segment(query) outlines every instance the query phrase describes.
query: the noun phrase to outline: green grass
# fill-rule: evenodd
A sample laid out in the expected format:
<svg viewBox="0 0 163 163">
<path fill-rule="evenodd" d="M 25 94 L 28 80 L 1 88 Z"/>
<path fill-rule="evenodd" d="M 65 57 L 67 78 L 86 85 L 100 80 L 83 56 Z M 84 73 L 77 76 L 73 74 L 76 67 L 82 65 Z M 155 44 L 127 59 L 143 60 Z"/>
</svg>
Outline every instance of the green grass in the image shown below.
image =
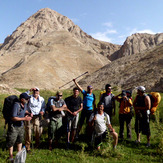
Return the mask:
<svg viewBox="0 0 163 163">
<path fill-rule="evenodd" d="M 29 163 L 34 162 L 32 163 L 39 162 L 43 163 L 60 162 L 84 162 L 88 163 L 92 162 L 96 163 L 103 162 L 125 162 L 129 163 L 150 162 L 163 162 L 163 126 L 162 122 L 163 116 L 163 112 L 162 108 L 163 104 L 163 100 L 162 100 L 158 108 L 157 113 L 157 117 L 155 121 L 151 120 L 150 124 L 151 128 L 151 146 L 148 148 L 146 148 L 146 136 L 142 135 L 141 138 L 141 143 L 138 147 L 134 142 L 136 139 L 136 135 L 134 129 L 134 124 L 135 118 L 132 119 L 132 140 L 130 141 L 124 139 L 124 141 L 119 141 L 117 148 L 114 152 L 112 149 L 111 142 L 104 142 L 101 151 L 97 151 L 89 146 L 89 143 L 85 142 L 84 139 L 85 138 L 84 131 L 85 126 L 83 126 L 81 133 L 81 141 L 76 141 L 71 150 L 66 150 L 66 135 L 63 136 L 59 142 L 58 146 L 52 151 L 48 151 L 48 142 L 47 129 L 45 129 L 43 135 L 41 139 L 41 144 L 39 149 L 32 149 L 32 153 L 27 156 L 26 162 Z M 5 162 L 8 156 L 8 152 L 5 148 L 5 139 L 3 136 L 3 131 L 4 121 L 2 117 L 2 113 L 0 112 L 0 162 Z M 113 118 L 112 124 L 118 134 L 119 131 L 118 112 L 119 104 L 116 102 L 116 114 Z M 50 96 L 54 96 L 56 92 L 45 91 L 41 91 L 40 94 L 45 98 L 46 102 Z M 72 90 L 63 90 L 63 98 L 64 98 L 72 94 Z M 0 110 L 2 112 L 3 102 L 4 98 L 8 95 L 0 95 Z M 96 98 L 96 104 L 99 100 L 99 90 L 94 91 Z M 19 89 L 19 91 L 24 92 L 24 89 Z M 14 155 L 16 154 L 16 150 L 14 150 Z M 118 92 L 114 92 L 112 93 L 118 94 Z M 161 94 L 162 98 L 163 99 L 163 94 Z M 126 128 L 125 130 L 125 136 L 126 134 Z M 109 141 L 113 141 L 110 138 Z M 134 100 L 135 95 L 133 95 Z"/>
</svg>

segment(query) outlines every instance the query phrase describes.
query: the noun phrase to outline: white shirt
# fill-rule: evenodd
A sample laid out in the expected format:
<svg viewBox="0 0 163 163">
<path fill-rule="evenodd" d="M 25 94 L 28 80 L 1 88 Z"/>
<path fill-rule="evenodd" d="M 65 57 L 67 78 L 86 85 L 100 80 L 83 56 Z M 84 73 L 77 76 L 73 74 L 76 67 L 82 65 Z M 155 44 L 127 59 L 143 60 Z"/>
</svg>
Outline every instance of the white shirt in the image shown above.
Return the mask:
<svg viewBox="0 0 163 163">
<path fill-rule="evenodd" d="M 108 114 L 106 112 L 104 116 L 104 112 L 101 116 L 98 112 L 97 114 L 92 113 L 89 120 L 90 123 L 93 119 L 95 115 L 96 117 L 96 119 L 94 123 L 95 127 L 96 136 L 98 136 L 102 134 L 106 131 L 107 127 L 108 124 L 109 126 L 110 122 L 110 118 Z"/>
<path fill-rule="evenodd" d="M 32 95 L 29 101 L 28 108 L 30 112 L 34 115 L 39 115 L 40 111 L 43 111 L 44 113 L 45 109 L 45 103 L 44 98 L 39 95 L 39 97 L 37 99 L 32 96 L 34 95 Z"/>
</svg>

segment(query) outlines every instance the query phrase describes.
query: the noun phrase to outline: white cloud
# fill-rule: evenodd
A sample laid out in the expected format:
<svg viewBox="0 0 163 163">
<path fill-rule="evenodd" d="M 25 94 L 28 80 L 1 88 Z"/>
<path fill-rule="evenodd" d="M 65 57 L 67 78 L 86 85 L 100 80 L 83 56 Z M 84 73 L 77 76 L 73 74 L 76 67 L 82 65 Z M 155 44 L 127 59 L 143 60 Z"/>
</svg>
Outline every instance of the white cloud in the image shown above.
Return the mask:
<svg viewBox="0 0 163 163">
<path fill-rule="evenodd" d="M 126 38 L 126 35 L 121 35 L 119 36 L 117 37 L 119 38 Z"/>
<path fill-rule="evenodd" d="M 104 31 L 104 33 L 100 32 L 96 32 L 98 33 L 90 34 L 93 38 L 103 41 L 110 42 L 111 42 L 111 37 L 110 39 Z"/>
<path fill-rule="evenodd" d="M 135 28 L 134 29 L 130 31 L 130 35 L 134 34 L 135 33 L 145 33 L 152 34 L 156 34 L 156 32 L 154 32 L 151 30 L 150 29 L 138 30 Z"/>
<path fill-rule="evenodd" d="M 114 30 L 107 29 L 107 31 L 103 33 L 108 34 L 116 34 L 117 32 L 118 31 Z"/>
<path fill-rule="evenodd" d="M 107 35 L 112 34 L 117 34 L 117 31 L 114 29 L 107 29 L 111 27 L 112 27 L 112 23 L 110 22 L 106 22 L 108 23 L 103 23 L 103 25 L 109 27 L 103 32 L 98 32 L 90 34 L 90 35 L 96 39 L 103 41 L 110 42 L 112 41 L 112 38 Z"/>
<path fill-rule="evenodd" d="M 111 22 L 105 22 L 107 23 L 103 23 L 102 25 L 108 27 L 112 27 L 113 26 Z"/>
</svg>

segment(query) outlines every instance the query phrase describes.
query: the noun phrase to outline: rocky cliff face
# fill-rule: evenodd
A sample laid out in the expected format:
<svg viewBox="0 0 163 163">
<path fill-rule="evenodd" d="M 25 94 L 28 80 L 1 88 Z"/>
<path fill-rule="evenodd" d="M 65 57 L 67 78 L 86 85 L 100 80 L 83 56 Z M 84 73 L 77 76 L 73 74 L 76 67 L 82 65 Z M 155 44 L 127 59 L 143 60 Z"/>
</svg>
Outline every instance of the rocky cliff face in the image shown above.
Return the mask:
<svg viewBox="0 0 163 163">
<path fill-rule="evenodd" d="M 163 33 L 153 35 L 151 34 L 143 34 L 138 33 L 134 34 L 128 37 L 127 38 L 126 40 L 120 49 L 116 54 L 112 54 L 110 57 L 110 61 L 111 59 L 112 61 L 119 58 L 129 55 L 131 55 L 143 52 L 151 49 L 163 43 Z"/>
</svg>

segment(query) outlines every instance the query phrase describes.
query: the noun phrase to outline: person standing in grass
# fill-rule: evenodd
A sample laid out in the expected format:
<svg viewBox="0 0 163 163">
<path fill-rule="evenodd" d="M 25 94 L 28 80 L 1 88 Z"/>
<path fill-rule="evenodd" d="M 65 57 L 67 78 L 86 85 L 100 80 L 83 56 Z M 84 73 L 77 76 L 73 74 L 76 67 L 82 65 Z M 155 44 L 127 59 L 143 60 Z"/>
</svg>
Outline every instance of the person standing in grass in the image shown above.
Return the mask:
<svg viewBox="0 0 163 163">
<path fill-rule="evenodd" d="M 65 102 L 62 98 L 62 92 L 59 92 L 59 90 L 56 94 L 56 98 L 51 99 L 51 104 L 50 106 L 51 110 L 49 112 L 50 123 L 48 129 L 49 148 L 49 150 L 52 150 L 52 142 L 55 136 L 56 141 L 55 144 L 57 144 L 60 137 L 61 137 L 62 131 L 62 117 L 66 115 L 65 114 L 63 111 L 67 111 L 71 114 L 73 113 L 69 110 L 68 110 Z"/>
<path fill-rule="evenodd" d="M 131 118 L 132 120 L 131 110 L 130 110 L 132 106 L 132 101 L 129 97 L 128 99 L 126 92 L 123 91 L 122 93 L 114 97 L 120 104 L 119 115 L 119 123 L 120 125 L 119 138 L 123 139 L 124 137 L 124 124 L 126 121 L 127 134 L 127 138 L 130 139 L 131 139 Z"/>
<path fill-rule="evenodd" d="M 110 135 L 112 135 L 114 140 L 113 143 L 113 149 L 115 149 L 118 143 L 118 135 L 115 131 L 110 122 L 110 118 L 108 114 L 104 112 L 104 104 L 101 102 L 98 103 L 97 113 L 92 113 L 90 118 L 89 121 L 89 125 L 93 127 L 94 125 L 95 135 L 95 145 L 97 148 L 97 150 L 101 150 L 100 149 L 103 139 L 105 139 L 108 132 L 107 133 L 107 128 L 109 129 Z"/>
<path fill-rule="evenodd" d="M 71 115 L 68 111 L 67 120 L 67 146 L 69 149 L 70 141 L 70 135 L 71 137 L 71 141 L 73 144 L 74 140 L 76 134 L 77 126 L 79 118 L 79 113 L 83 108 L 83 103 L 82 99 L 79 95 L 80 91 L 79 89 L 75 87 L 73 90 L 73 95 L 66 98 L 65 100 L 67 107 L 72 113 Z"/>
<path fill-rule="evenodd" d="M 77 132 L 77 138 L 83 125 L 86 118 L 87 129 L 86 127 L 86 132 L 88 135 L 89 137 L 89 132 L 88 123 L 91 113 L 92 115 L 93 110 L 97 109 L 96 108 L 96 104 L 95 99 L 96 101 L 95 95 L 91 92 L 93 91 L 93 87 L 92 86 L 88 86 L 87 89 L 87 91 L 86 91 L 77 83 L 75 79 L 73 79 L 74 82 L 78 88 L 79 88 L 83 95 L 83 109 L 81 113 L 81 117 L 80 118 L 78 127 Z"/>
<path fill-rule="evenodd" d="M 7 146 L 9 150 L 9 160 L 10 162 L 14 162 L 13 157 L 13 147 L 16 142 L 17 144 L 17 148 L 18 152 L 21 151 L 22 147 L 22 143 L 24 138 L 24 125 L 23 121 L 30 121 L 31 119 L 31 115 L 27 110 L 27 103 L 30 97 L 30 96 L 27 95 L 29 94 L 24 93 L 20 94 L 20 102 L 15 102 L 14 107 L 13 105 L 12 115 L 11 119 L 8 124 L 7 139 L 6 137 Z M 24 115 L 27 114 L 26 116 Z"/>
<path fill-rule="evenodd" d="M 112 115 L 115 115 L 115 110 L 116 106 L 115 103 L 114 94 L 112 94 L 112 89 L 110 84 L 106 84 L 105 86 L 105 90 L 106 92 L 102 94 L 100 98 L 100 102 L 104 103 L 104 110 L 109 116 L 111 121 L 112 118 Z"/>
<path fill-rule="evenodd" d="M 151 146 L 150 145 L 150 134 L 151 136 L 150 129 L 150 114 L 151 102 L 149 97 L 145 92 L 145 88 L 144 86 L 140 86 L 136 88 L 137 90 L 137 95 L 133 103 L 133 104 L 135 111 L 136 115 L 135 124 L 135 131 L 137 135 L 137 138 L 136 143 L 140 143 L 140 133 L 143 132 L 141 133 L 147 136 L 147 147 Z"/>
<path fill-rule="evenodd" d="M 27 90 L 28 95 L 31 91 L 32 92 L 34 93 L 32 94 L 28 104 L 28 111 L 33 114 L 32 120 L 26 123 L 25 126 L 26 135 L 25 140 L 25 145 L 27 149 L 27 152 L 30 152 L 31 137 L 32 135 L 31 129 L 34 128 L 35 138 L 35 143 L 36 141 L 35 147 L 38 148 L 40 141 L 40 134 L 41 136 L 40 129 L 40 120 L 43 115 L 44 115 L 45 109 L 45 105 L 46 107 L 45 103 L 44 98 L 40 96 L 39 88 L 35 87 L 36 88 L 31 88 L 28 92 Z"/>
</svg>

